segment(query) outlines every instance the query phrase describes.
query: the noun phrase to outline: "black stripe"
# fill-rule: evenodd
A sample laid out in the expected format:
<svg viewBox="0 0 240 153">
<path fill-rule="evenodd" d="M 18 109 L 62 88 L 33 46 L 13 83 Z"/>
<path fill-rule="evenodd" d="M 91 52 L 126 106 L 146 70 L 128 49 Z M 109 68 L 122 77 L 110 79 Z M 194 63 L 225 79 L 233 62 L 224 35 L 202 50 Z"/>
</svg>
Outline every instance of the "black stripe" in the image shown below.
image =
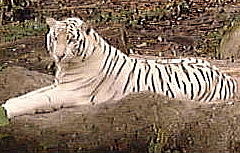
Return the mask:
<svg viewBox="0 0 240 153">
<path fill-rule="evenodd" d="M 233 85 L 233 93 L 234 93 L 236 89 L 235 90 L 236 86 L 235 88 L 235 83 L 233 82 L 235 82 L 231 77 L 230 79 Z"/>
<path fill-rule="evenodd" d="M 140 90 L 140 81 L 141 73 L 141 69 L 139 69 L 137 80 L 137 92 L 141 91 Z"/>
<path fill-rule="evenodd" d="M 226 78 L 225 74 L 220 75 L 223 77 L 224 80 Z"/>
<path fill-rule="evenodd" d="M 85 44 L 85 42 L 86 40 L 84 36 L 82 40 L 81 38 L 80 44 L 81 42 L 82 48 L 81 52 L 79 56 L 82 56 L 84 52 Z M 79 44 L 79 46 L 81 50 L 81 46 Z"/>
<path fill-rule="evenodd" d="M 112 69 L 110 73 L 108 74 L 111 75 L 115 68 L 119 59 L 119 56 L 117 56 L 117 57 L 114 64 Z"/>
<path fill-rule="evenodd" d="M 199 96 L 202 89 L 201 84 L 198 77 L 194 71 L 193 74 L 195 77 L 198 83 L 199 90 L 198 91 L 197 95 Z"/>
<path fill-rule="evenodd" d="M 168 65 L 164 67 L 168 77 L 169 82 L 171 83 L 171 77 L 169 72 L 168 71 L 167 67 Z"/>
<path fill-rule="evenodd" d="M 215 72 L 216 72 L 219 77 L 220 75 L 219 71 L 215 70 Z"/>
<path fill-rule="evenodd" d="M 94 31 L 93 35 L 96 42 L 98 42 L 97 37 Z"/>
<path fill-rule="evenodd" d="M 175 72 L 175 79 L 177 83 L 179 89 L 181 89 L 179 80 L 177 74 L 177 72 Z"/>
<path fill-rule="evenodd" d="M 104 60 L 104 64 L 100 72 L 103 72 L 105 68 L 107 63 L 110 56 L 110 51 L 109 51 L 105 61 Z M 105 45 L 104 44 L 104 46 L 105 46 Z M 106 48 L 105 47 L 105 49 L 106 49 Z"/>
<path fill-rule="evenodd" d="M 158 74 L 159 78 L 160 82 L 161 82 L 161 86 L 162 92 L 164 92 L 163 83 L 162 75 L 161 72 L 160 68 L 157 67 L 157 64 L 155 67 L 157 68 L 159 75 Z"/>
<path fill-rule="evenodd" d="M 74 42 L 74 40 L 71 36 L 71 38 L 69 38 L 69 34 L 67 37 L 67 42 L 68 46 L 71 42 Z"/>
<path fill-rule="evenodd" d="M 114 59 L 117 55 L 118 57 L 119 52 L 116 48 L 112 48 L 113 50 L 114 51 L 115 51 L 114 57 L 113 57 Z"/>
<path fill-rule="evenodd" d="M 146 63 L 148 67 L 147 74 L 146 72 L 145 79 L 145 85 L 147 85 L 147 80 L 150 70 L 150 66 L 148 62 L 146 60 Z"/>
<path fill-rule="evenodd" d="M 213 71 L 214 70 L 210 69 L 210 74 L 213 81 L 214 75 L 213 77 L 214 73 L 213 75 Z"/>
<path fill-rule="evenodd" d="M 229 93 L 229 99 L 231 97 L 230 94 L 231 90 L 230 92 L 230 87 L 229 80 L 225 80 L 227 81 L 228 92 L 229 90 L 228 95 Z"/>
<path fill-rule="evenodd" d="M 91 30 L 91 28 L 89 28 L 86 30 L 86 34 L 89 35 Z"/>
<path fill-rule="evenodd" d="M 208 85 L 207 83 L 208 87 L 207 85 L 209 91 L 211 87 L 212 86 L 211 82 L 213 82 L 213 79 L 212 80 L 212 81 L 211 81 L 209 76 L 207 72 L 206 73 L 208 81 Z"/>
<path fill-rule="evenodd" d="M 73 20 L 70 20 L 71 23 L 69 25 L 72 29 L 73 28 L 76 26 L 76 23 L 73 23 L 77 21 Z M 66 24 L 68 24 L 67 22 Z M 71 21 L 72 21 L 73 22 L 71 22 Z"/>
<path fill-rule="evenodd" d="M 168 92 L 169 90 L 172 96 L 171 97 L 171 98 L 175 98 L 175 97 L 168 83 L 167 84 L 168 88 Z"/>
<path fill-rule="evenodd" d="M 133 68 L 131 72 L 134 73 L 136 67 L 137 61 L 137 59 L 134 59 L 134 64 Z"/>
<path fill-rule="evenodd" d="M 220 94 L 220 99 L 222 99 L 222 94 L 223 84 L 224 80 L 222 79 L 221 78 L 220 87 L 220 92 L 219 90 Z"/>
<path fill-rule="evenodd" d="M 77 55 L 81 56 L 82 54 L 81 46 L 83 41 L 82 38 L 79 42 L 78 51 L 77 50 Z"/>
<path fill-rule="evenodd" d="M 229 85 L 230 87 L 229 87 L 229 92 L 230 92 L 229 95 L 231 96 L 229 98 L 231 98 L 234 95 L 233 86 L 234 86 L 234 84 L 232 84 L 232 80 L 230 79 L 226 81 L 229 81 Z M 230 86 L 230 83 L 232 84 L 232 87 Z M 225 78 L 225 79 L 227 79 Z M 231 93 L 231 94 L 230 94 Z"/>
<path fill-rule="evenodd" d="M 201 65 L 195 65 L 199 68 L 208 68 L 208 67 Z"/>
<path fill-rule="evenodd" d="M 83 45 L 82 43 L 83 47 L 82 50 L 85 51 L 86 43 L 86 38 L 84 36 L 83 41 Z"/>
<path fill-rule="evenodd" d="M 172 74 L 172 70 L 171 65 L 168 65 L 169 70 L 170 74 Z"/>
<path fill-rule="evenodd" d="M 112 66 L 113 60 L 114 62 L 113 58 L 116 56 L 117 52 L 116 51 L 114 56 L 110 61 L 109 65 L 107 69 L 106 73 L 107 75 Z M 109 51 L 111 54 L 111 48 L 110 46 Z"/>
<path fill-rule="evenodd" d="M 111 49 L 112 51 L 110 44 L 109 47 L 109 52 L 112 53 L 112 52 Z"/>
<path fill-rule="evenodd" d="M 127 93 L 126 92 L 126 90 L 129 84 L 130 80 L 132 76 L 130 75 L 129 75 L 126 83 L 123 90 L 123 94 Z"/>
<path fill-rule="evenodd" d="M 207 97 L 207 94 L 211 94 L 208 92 L 210 92 L 207 88 L 207 84 L 205 90 L 203 93 L 203 94 L 197 99 L 201 101 L 206 95 Z M 206 85 L 206 82 L 205 83 Z"/>
<path fill-rule="evenodd" d="M 184 86 L 184 93 L 186 96 L 187 93 L 186 84 L 183 80 L 182 82 Z"/>
<path fill-rule="evenodd" d="M 79 40 L 80 36 L 80 32 L 78 28 L 77 31 L 77 36 L 76 40 Z"/>
<path fill-rule="evenodd" d="M 95 95 L 93 95 L 90 100 L 91 104 L 95 98 Z"/>
<path fill-rule="evenodd" d="M 113 62 L 113 60 L 111 60 L 108 67 L 107 66 L 106 76 L 111 68 L 111 66 Z"/>
<path fill-rule="evenodd" d="M 56 32 L 54 30 L 53 32 L 53 39 L 56 40 L 57 40 Z"/>
<path fill-rule="evenodd" d="M 166 96 L 169 97 L 168 90 L 166 90 Z"/>
<path fill-rule="evenodd" d="M 196 68 L 192 65 L 194 64 L 190 64 L 187 66 L 189 66 L 193 69 L 194 69 Z"/>
<path fill-rule="evenodd" d="M 130 80 L 131 79 L 132 79 L 133 74 L 134 76 L 135 67 L 136 69 L 137 59 L 131 59 L 135 61 L 134 62 L 133 68 L 130 72 L 128 76 L 128 78 L 127 83 L 126 83 L 124 88 L 123 93 L 125 93 Z M 133 92 L 135 88 L 136 87 L 133 87 Z"/>
<path fill-rule="evenodd" d="M 85 51 L 82 58 L 82 62 L 85 61 L 87 53 L 87 51 Z"/>
<path fill-rule="evenodd" d="M 73 25 L 71 24 L 73 23 L 69 24 L 69 28 L 70 26 L 69 30 L 72 31 L 73 31 L 74 27 L 75 29 L 75 24 Z"/>
<path fill-rule="evenodd" d="M 153 92 L 156 93 L 156 90 L 154 82 L 153 73 L 151 79 L 152 84 Z"/>
<path fill-rule="evenodd" d="M 188 70 L 187 70 L 183 64 L 181 64 L 183 71 L 187 77 L 189 81 L 190 82 L 191 82 Z"/>
<path fill-rule="evenodd" d="M 205 97 L 204 101 L 205 101 L 210 97 L 212 92 L 211 91 L 207 91 L 209 92 L 205 94 L 200 98 L 203 99 L 205 95 Z M 216 87 L 215 85 L 214 89 Z"/>
<path fill-rule="evenodd" d="M 100 79 L 100 81 L 91 93 L 90 95 L 96 94 L 96 93 L 98 89 L 102 84 L 103 83 L 105 82 L 106 78 L 107 77 L 103 77 L 101 81 Z"/>
<path fill-rule="evenodd" d="M 216 93 L 217 86 L 219 82 L 219 80 L 217 80 L 216 84 L 215 83 L 214 90 L 212 91 L 212 95 L 211 92 L 208 94 L 208 96 L 204 99 L 207 100 L 210 97 L 209 101 L 211 101 L 215 95 Z M 211 97 L 210 96 L 211 96 Z"/>
<path fill-rule="evenodd" d="M 227 92 L 227 86 L 225 84 L 225 91 L 224 98 L 222 99 L 226 100 Z"/>
<path fill-rule="evenodd" d="M 62 60 L 66 55 L 64 52 L 62 56 L 58 56 L 59 61 L 63 61 Z"/>
<path fill-rule="evenodd" d="M 151 91 L 151 89 L 149 85 L 148 87 L 148 91 Z"/>
<path fill-rule="evenodd" d="M 104 45 L 103 54 L 105 54 L 106 50 L 106 45 L 104 41 Z"/>
<path fill-rule="evenodd" d="M 92 50 L 92 53 L 91 54 L 93 55 L 96 49 L 96 46 L 94 46 Z"/>
<path fill-rule="evenodd" d="M 190 99 L 193 100 L 194 94 L 193 83 L 191 83 L 191 94 Z"/>
<path fill-rule="evenodd" d="M 127 59 L 126 61 L 125 55 L 124 57 L 123 55 L 124 61 L 116 74 L 115 79 L 116 81 L 123 68 L 126 63 Z"/>
<path fill-rule="evenodd" d="M 132 91 L 133 93 L 135 90 L 135 86 L 133 86 Z"/>
<path fill-rule="evenodd" d="M 75 40 L 79 40 L 74 37 L 76 36 L 75 33 L 73 33 L 70 31 L 67 35 L 66 33 L 67 39 L 67 44 L 70 44 L 71 42 L 75 42 Z M 77 36 L 78 36 L 78 35 L 77 34 Z M 70 38 L 70 36 L 71 36 L 71 37 Z"/>
<path fill-rule="evenodd" d="M 107 70 L 104 76 L 104 77 L 108 77 L 107 76 L 111 68 L 111 66 L 114 61 L 115 60 L 111 59 L 108 67 L 107 66 Z M 112 73 L 112 72 L 114 69 L 113 67 L 110 73 Z M 116 66 L 116 63 L 115 64 Z"/>
<path fill-rule="evenodd" d="M 212 100 L 216 93 L 217 84 L 214 88 L 213 93 L 210 99 L 208 100 L 211 101 Z"/>
<path fill-rule="evenodd" d="M 198 70 L 200 73 L 204 81 L 206 81 L 205 75 L 204 74 L 202 70 L 203 69 L 198 68 Z"/>
</svg>

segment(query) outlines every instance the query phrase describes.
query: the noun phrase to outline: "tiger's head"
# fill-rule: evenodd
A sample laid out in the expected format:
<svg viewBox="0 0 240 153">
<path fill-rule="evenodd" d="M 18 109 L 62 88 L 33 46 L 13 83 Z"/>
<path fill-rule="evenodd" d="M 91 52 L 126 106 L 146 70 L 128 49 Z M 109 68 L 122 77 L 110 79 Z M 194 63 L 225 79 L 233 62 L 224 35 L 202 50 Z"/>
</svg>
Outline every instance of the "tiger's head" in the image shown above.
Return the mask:
<svg viewBox="0 0 240 153">
<path fill-rule="evenodd" d="M 84 38 L 84 34 L 86 33 L 87 27 L 86 25 L 81 19 L 77 18 L 68 18 L 64 20 L 60 21 L 58 21 L 52 18 L 48 18 L 47 17 L 46 22 L 49 27 L 49 32 L 48 32 L 46 40 L 47 44 L 47 49 L 55 61 L 58 62 L 68 59 L 70 59 L 80 52 L 80 43 L 82 43 Z"/>
</svg>

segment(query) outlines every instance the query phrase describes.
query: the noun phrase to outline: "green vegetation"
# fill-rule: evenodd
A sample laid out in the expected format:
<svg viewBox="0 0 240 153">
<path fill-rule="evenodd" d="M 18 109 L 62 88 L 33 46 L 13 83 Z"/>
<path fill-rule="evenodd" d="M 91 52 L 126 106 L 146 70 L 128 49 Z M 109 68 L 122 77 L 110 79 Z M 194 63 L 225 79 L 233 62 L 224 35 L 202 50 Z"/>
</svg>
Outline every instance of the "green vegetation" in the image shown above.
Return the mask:
<svg viewBox="0 0 240 153">
<path fill-rule="evenodd" d="M 1 106 L 0 109 L 0 126 L 5 126 L 9 124 L 9 119 L 8 119 L 4 108 Z M 0 134 L 0 138 L 5 136 L 1 135 Z"/>
<path fill-rule="evenodd" d="M 217 57 L 217 48 L 218 48 L 220 43 L 223 36 L 221 32 L 220 31 L 221 30 L 215 31 L 208 33 L 208 34 L 205 38 L 205 40 L 202 45 L 202 48 L 198 51 L 204 54 L 213 54 L 210 56 L 215 57 Z"/>
<path fill-rule="evenodd" d="M 0 41 L 1 43 L 5 42 L 9 42 L 13 41 L 26 37 L 32 36 L 36 36 L 42 33 L 45 33 L 47 29 L 47 27 L 45 24 L 38 22 L 30 20 L 29 20 L 22 23 L 11 24 L 0 27 L 0 35 L 1 39 Z"/>
<path fill-rule="evenodd" d="M 4 70 L 3 69 L 7 68 L 7 65 L 3 64 L 0 64 L 0 72 Z"/>
<path fill-rule="evenodd" d="M 150 139 L 149 145 L 148 148 L 148 152 L 151 153 L 157 153 L 165 151 L 163 149 L 163 147 L 167 144 L 168 138 L 168 136 L 166 131 L 164 131 L 160 128 L 155 125 L 157 124 L 154 124 L 153 127 L 153 129 L 152 129 L 154 133 L 154 134 Z"/>
<path fill-rule="evenodd" d="M 160 20 L 164 17 L 167 11 L 164 9 L 157 8 L 155 9 L 146 10 L 130 9 L 126 9 L 122 8 L 116 12 L 112 10 L 107 10 L 103 12 L 99 11 L 96 11 L 94 15 L 90 17 L 90 20 L 95 22 L 100 23 L 112 22 L 124 24 L 127 26 L 136 26 L 136 25 L 141 23 L 141 21 L 145 21 Z"/>
</svg>

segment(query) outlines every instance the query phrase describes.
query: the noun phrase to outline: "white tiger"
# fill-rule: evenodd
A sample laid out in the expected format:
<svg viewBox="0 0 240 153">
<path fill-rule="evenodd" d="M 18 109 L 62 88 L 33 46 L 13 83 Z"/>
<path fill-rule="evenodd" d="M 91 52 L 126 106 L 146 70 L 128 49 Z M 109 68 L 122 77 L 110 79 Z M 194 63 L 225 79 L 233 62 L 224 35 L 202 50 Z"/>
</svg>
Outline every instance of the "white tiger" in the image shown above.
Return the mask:
<svg viewBox="0 0 240 153">
<path fill-rule="evenodd" d="M 32 114 L 40 110 L 56 110 L 65 107 L 79 106 L 105 102 L 111 100 L 119 100 L 130 93 L 135 92 L 149 91 L 167 96 L 171 98 L 184 99 L 206 102 L 221 100 L 226 100 L 233 97 L 237 91 L 237 82 L 231 77 L 222 73 L 215 67 L 205 60 L 190 58 L 179 59 L 157 60 L 153 59 L 149 60 L 138 58 L 129 57 L 110 45 L 95 31 L 87 26 L 83 21 L 78 18 L 68 18 L 59 22 L 49 17 L 46 21 L 50 28 L 47 37 L 47 48 L 56 63 L 57 69 L 55 83 L 52 85 L 26 94 L 22 96 L 10 99 L 3 105 L 9 118 L 20 115 L 27 114 Z"/>
</svg>

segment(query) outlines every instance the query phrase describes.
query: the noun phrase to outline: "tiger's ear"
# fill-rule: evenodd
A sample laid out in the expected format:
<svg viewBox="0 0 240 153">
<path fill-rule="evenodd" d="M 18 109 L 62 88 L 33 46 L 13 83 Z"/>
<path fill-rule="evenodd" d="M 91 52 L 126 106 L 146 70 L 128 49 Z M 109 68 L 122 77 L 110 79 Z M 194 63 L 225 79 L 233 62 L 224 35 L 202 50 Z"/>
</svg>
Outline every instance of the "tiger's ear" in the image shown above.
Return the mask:
<svg viewBox="0 0 240 153">
<path fill-rule="evenodd" d="M 82 31 L 86 31 L 88 28 L 88 24 L 84 22 L 81 24 L 81 29 Z"/>
<path fill-rule="evenodd" d="M 83 23 L 81 27 L 82 30 L 86 32 L 87 36 L 89 34 L 91 27 L 91 25 L 90 27 L 88 23 Z"/>
<path fill-rule="evenodd" d="M 51 26 L 50 27 L 56 24 L 56 20 L 53 18 L 46 18 L 46 21 L 47 25 Z"/>
</svg>

